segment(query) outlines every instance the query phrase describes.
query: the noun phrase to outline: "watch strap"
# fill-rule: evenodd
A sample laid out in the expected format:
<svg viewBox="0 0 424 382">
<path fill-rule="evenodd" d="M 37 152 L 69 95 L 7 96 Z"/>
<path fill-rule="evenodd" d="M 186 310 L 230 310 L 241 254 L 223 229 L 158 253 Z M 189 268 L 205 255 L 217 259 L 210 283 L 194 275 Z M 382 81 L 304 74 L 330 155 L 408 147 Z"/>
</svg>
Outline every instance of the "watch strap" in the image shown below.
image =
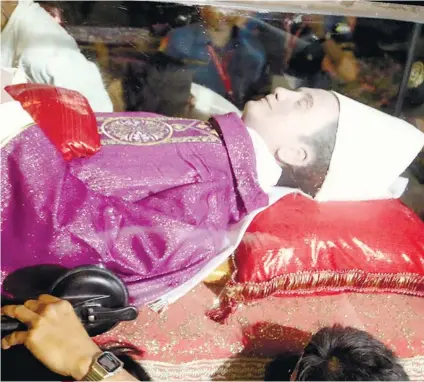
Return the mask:
<svg viewBox="0 0 424 382">
<path fill-rule="evenodd" d="M 123 369 L 123 364 L 113 353 L 107 352 L 101 352 L 94 357 L 91 365 L 88 372 L 84 378 L 85 381 L 101 381 L 118 373 Z M 112 372 L 110 372 L 100 365 L 98 361 L 103 354 L 107 353 L 109 357 L 113 357 L 119 366 Z"/>
<path fill-rule="evenodd" d="M 107 372 L 101 367 L 96 363 L 93 363 L 90 367 L 90 368 L 87 374 L 84 379 L 84 380 L 89 381 L 101 381 L 107 377 L 109 373 Z"/>
</svg>

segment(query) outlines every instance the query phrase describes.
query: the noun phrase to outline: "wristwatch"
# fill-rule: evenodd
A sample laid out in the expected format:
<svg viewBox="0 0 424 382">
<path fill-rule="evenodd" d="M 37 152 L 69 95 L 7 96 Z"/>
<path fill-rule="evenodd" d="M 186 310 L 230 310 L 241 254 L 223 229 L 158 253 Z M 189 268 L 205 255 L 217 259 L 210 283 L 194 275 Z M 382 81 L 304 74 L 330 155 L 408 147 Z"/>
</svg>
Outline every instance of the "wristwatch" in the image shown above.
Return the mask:
<svg viewBox="0 0 424 382">
<path fill-rule="evenodd" d="M 106 351 L 96 355 L 93 360 L 88 372 L 84 378 L 85 381 L 101 381 L 118 373 L 123 369 L 123 363 L 111 352 Z"/>
</svg>

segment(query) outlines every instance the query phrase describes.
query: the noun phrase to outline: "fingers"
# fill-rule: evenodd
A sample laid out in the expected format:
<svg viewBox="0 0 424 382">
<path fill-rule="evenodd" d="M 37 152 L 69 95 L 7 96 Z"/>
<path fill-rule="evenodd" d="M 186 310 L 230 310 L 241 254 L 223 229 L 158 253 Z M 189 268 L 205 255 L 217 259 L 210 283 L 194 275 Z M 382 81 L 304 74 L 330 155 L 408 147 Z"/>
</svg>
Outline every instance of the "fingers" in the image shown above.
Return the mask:
<svg viewBox="0 0 424 382">
<path fill-rule="evenodd" d="M 27 300 L 24 304 L 25 307 L 39 314 L 40 314 L 42 310 L 46 307 L 46 305 L 58 303 L 62 301 L 62 300 L 56 297 L 49 295 L 40 295 L 38 299 L 39 300 Z"/>
<path fill-rule="evenodd" d="M 62 300 L 54 296 L 49 295 L 45 294 L 39 296 L 38 301 L 45 303 L 54 303 L 61 302 Z"/>
<path fill-rule="evenodd" d="M 28 332 L 24 331 L 17 331 L 5 337 L 1 340 L 1 349 L 6 350 L 13 346 L 17 345 L 21 345 L 24 344 L 28 334 Z"/>
<path fill-rule="evenodd" d="M 50 295 L 42 295 L 36 300 L 28 300 L 22 305 L 9 305 L 1 308 L 1 314 L 17 319 L 27 325 L 29 329 L 34 328 L 37 323 L 41 319 L 39 313 L 55 304 L 60 303 L 62 300 Z M 13 346 L 24 344 L 29 334 L 27 331 L 16 331 L 0 340 L 2 349 L 6 350 Z"/>
<path fill-rule="evenodd" d="M 27 300 L 24 304 L 25 307 L 35 312 L 38 312 L 39 306 L 40 305 L 38 301 L 36 300 Z"/>
<path fill-rule="evenodd" d="M 49 295 L 40 295 L 38 300 L 28 300 L 22 305 L 11 305 L 5 306 L 1 308 L 1 313 L 10 317 L 15 318 L 24 323 L 29 327 L 36 322 L 35 321 L 39 319 L 39 315 L 41 314 L 53 304 L 63 303 L 62 299 Z"/>
<path fill-rule="evenodd" d="M 33 311 L 22 305 L 7 305 L 9 306 L 2 307 L 1 310 L 2 314 L 6 315 L 12 318 L 15 318 L 22 322 L 28 326 L 29 326 L 37 320 L 39 316 Z"/>
</svg>

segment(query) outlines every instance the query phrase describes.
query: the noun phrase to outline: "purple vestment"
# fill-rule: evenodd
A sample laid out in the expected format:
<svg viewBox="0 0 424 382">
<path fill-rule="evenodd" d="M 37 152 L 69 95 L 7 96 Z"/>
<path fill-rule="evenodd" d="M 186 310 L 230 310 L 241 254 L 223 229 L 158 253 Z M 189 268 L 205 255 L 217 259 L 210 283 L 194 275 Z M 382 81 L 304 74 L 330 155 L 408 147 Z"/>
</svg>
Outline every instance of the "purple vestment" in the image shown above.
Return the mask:
<svg viewBox="0 0 424 382">
<path fill-rule="evenodd" d="M 257 183 L 255 156 L 251 140 L 241 120 L 234 114 L 217 117 L 209 124 L 199 121 L 165 117 L 143 113 L 96 114 L 103 148 L 93 157 L 66 162 L 37 125 L 29 127 L 7 144 L 2 151 L 1 175 L 2 185 L 2 277 L 19 268 L 40 264 L 58 264 L 67 267 L 89 264 L 103 264 L 124 280 L 134 301 L 141 304 L 151 301 L 188 280 L 221 250 L 228 225 L 240 220 L 248 213 L 267 204 L 269 199 Z"/>
</svg>

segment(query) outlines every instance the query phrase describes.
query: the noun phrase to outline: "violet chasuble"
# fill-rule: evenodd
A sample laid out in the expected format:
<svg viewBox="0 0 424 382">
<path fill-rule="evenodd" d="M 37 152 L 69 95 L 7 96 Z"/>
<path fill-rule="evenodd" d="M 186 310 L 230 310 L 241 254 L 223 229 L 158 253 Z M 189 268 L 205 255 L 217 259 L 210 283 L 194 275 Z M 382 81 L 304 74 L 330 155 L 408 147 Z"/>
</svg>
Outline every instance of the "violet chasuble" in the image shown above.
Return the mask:
<svg viewBox="0 0 424 382">
<path fill-rule="evenodd" d="M 251 140 L 241 120 L 234 114 L 217 117 L 209 123 L 199 121 L 164 117 L 145 113 L 127 113 L 123 114 L 97 114 L 98 127 L 101 134 L 102 149 L 92 157 L 66 162 L 37 125 L 28 127 L 3 147 L 1 168 L 2 194 L 2 263 L 2 277 L 19 268 L 42 264 L 56 264 L 68 267 L 90 264 L 102 264 L 120 276 L 128 286 L 132 300 L 139 304 L 149 302 L 186 282 L 202 269 L 221 249 L 229 226 L 238 222 L 250 213 L 268 204 L 268 197 L 260 188 L 257 181 L 255 157 Z"/>
</svg>

